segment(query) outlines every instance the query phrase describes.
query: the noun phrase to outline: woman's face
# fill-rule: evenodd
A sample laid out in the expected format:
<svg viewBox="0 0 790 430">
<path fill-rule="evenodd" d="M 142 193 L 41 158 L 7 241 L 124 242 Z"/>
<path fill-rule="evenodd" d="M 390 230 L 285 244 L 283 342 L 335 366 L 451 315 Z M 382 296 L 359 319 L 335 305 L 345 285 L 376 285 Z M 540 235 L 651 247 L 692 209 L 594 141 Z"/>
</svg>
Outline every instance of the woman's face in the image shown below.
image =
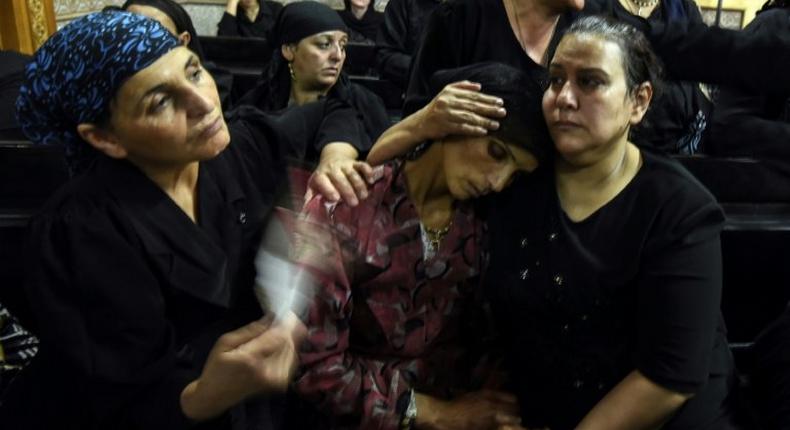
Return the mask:
<svg viewBox="0 0 790 430">
<path fill-rule="evenodd" d="M 146 68 L 136 73 L 121 86 L 111 104 L 111 113 L 109 125 L 106 129 L 107 138 L 116 145 L 117 153 L 109 155 L 119 158 L 127 158 L 138 166 L 161 166 L 180 165 L 213 158 L 227 146 L 230 140 L 228 129 L 223 117 L 216 85 L 208 72 L 203 69 L 196 55 L 184 47 L 177 47 Z"/>
<path fill-rule="evenodd" d="M 615 143 L 626 141 L 630 125 L 638 123 L 647 107 L 627 88 L 622 51 L 617 44 L 595 36 L 573 34 L 563 37 L 549 66 L 550 84 L 543 97 L 543 109 L 547 124 L 557 150 L 563 159 L 574 164 L 584 165 L 594 162 L 613 149 Z"/>
<path fill-rule="evenodd" d="M 353 7 L 360 9 L 367 9 L 367 7 L 371 4 L 371 0 L 349 0 L 349 4 Z"/>
<path fill-rule="evenodd" d="M 336 82 L 342 69 L 346 56 L 346 45 L 349 37 L 342 31 L 327 31 L 304 38 L 296 46 L 290 45 L 283 45 L 283 55 L 292 65 L 296 83 L 305 90 L 319 90 L 324 91 L 330 89 Z"/>
<path fill-rule="evenodd" d="M 518 146 L 504 143 L 497 138 L 485 136 L 483 137 L 455 137 L 447 139 L 443 144 L 444 168 L 448 190 L 453 197 L 459 200 L 481 197 L 492 192 L 501 192 L 511 181 L 515 174 L 520 171 L 531 172 L 538 166 L 538 162 L 532 153 Z"/>
</svg>

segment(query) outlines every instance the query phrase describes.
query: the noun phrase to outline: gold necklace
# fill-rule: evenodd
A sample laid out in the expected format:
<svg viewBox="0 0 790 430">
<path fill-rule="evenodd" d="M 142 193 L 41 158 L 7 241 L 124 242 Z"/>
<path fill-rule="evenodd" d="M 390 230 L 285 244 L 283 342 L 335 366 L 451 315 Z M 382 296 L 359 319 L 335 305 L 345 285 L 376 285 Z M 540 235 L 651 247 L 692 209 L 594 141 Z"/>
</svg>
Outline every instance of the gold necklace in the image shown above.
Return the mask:
<svg viewBox="0 0 790 430">
<path fill-rule="evenodd" d="M 630 12 L 634 13 L 638 16 L 642 16 L 642 10 L 646 8 L 652 13 L 653 8 L 658 4 L 659 0 L 627 0 L 629 6 Z M 636 11 L 633 10 L 636 9 Z"/>
<path fill-rule="evenodd" d="M 436 229 L 430 228 L 423 224 L 422 225 L 423 230 L 426 238 L 429 243 L 434 251 L 438 250 L 441 243 L 448 233 L 453 223 L 452 218 L 449 223 L 443 227 Z"/>
</svg>

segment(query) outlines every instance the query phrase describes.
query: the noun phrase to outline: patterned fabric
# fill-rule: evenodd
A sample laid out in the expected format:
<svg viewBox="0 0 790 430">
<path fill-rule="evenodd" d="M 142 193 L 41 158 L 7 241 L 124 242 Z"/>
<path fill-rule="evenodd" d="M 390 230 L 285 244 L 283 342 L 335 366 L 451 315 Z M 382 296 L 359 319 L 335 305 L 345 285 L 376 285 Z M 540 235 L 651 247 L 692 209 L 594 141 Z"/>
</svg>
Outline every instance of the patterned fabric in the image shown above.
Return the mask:
<svg viewBox="0 0 790 430">
<path fill-rule="evenodd" d="M 88 153 L 86 145 L 77 133 L 76 126 L 81 123 L 102 121 L 107 113 L 110 101 L 124 81 L 142 69 L 147 67 L 167 52 L 179 45 L 177 40 L 157 22 L 142 16 L 118 11 L 109 11 L 88 15 L 69 24 L 49 38 L 35 54 L 26 71 L 26 76 L 17 101 L 17 114 L 21 127 L 30 140 L 39 144 L 64 144 L 71 164 L 78 162 L 79 157 Z"/>
<path fill-rule="evenodd" d="M 28 363 L 37 354 L 39 342 L 37 338 L 23 328 L 1 303 L 0 306 L 0 395 L 4 392 L 5 388 L 16 373 Z"/>
<path fill-rule="evenodd" d="M 396 429 L 408 402 L 410 388 L 442 397 L 470 389 L 484 376 L 481 358 L 474 354 L 483 349 L 460 341 L 483 339 L 480 307 L 478 293 L 483 226 L 468 206 L 457 207 L 451 228 L 434 257 L 425 260 L 420 234 L 420 222 L 414 206 L 407 195 L 405 179 L 398 168 L 386 167 L 382 178 L 372 187 L 370 196 L 357 207 L 326 205 L 321 197 L 314 198 L 305 208 L 306 220 L 331 226 L 334 242 L 321 253 L 322 268 L 310 267 L 321 283 L 308 317 L 308 338 L 301 352 L 302 373 L 295 385 L 299 393 L 333 416 L 333 426 L 366 429 Z"/>
</svg>

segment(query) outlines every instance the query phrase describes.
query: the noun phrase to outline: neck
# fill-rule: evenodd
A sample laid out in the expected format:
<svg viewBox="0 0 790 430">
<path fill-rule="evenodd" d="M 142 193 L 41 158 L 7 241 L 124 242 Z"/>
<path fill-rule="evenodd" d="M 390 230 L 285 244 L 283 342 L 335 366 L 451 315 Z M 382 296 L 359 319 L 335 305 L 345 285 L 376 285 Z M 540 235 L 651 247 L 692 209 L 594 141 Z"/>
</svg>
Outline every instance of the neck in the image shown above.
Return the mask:
<svg viewBox="0 0 790 430">
<path fill-rule="evenodd" d="M 558 157 L 555 165 L 556 169 L 557 185 L 559 189 L 580 190 L 601 190 L 621 177 L 628 164 L 629 147 L 633 146 L 624 136 L 621 141 L 611 146 L 607 152 L 600 154 L 597 160 L 589 164 L 578 166 L 567 162 L 562 157 Z"/>
<path fill-rule="evenodd" d="M 546 4 L 538 0 L 504 0 L 511 26 L 519 43 L 532 60 L 539 64 L 544 64 L 546 53 L 560 16 L 564 11 Z"/>
<path fill-rule="evenodd" d="M 135 163 L 142 172 L 155 183 L 194 221 L 196 221 L 197 189 L 197 184 L 199 169 L 199 162 L 192 162 L 186 165 L 176 167 L 159 165 L 143 165 Z"/>
<path fill-rule="evenodd" d="M 352 4 L 351 6 L 350 4 L 350 10 L 353 15 L 358 19 L 362 19 L 362 18 L 365 14 L 368 8 L 369 7 L 359 7 Z"/>
<path fill-rule="evenodd" d="M 291 88 L 290 99 L 290 103 L 288 104 L 293 104 L 299 106 L 316 101 L 320 97 L 326 95 L 328 89 L 324 91 L 318 90 L 307 90 L 303 89 L 296 83 L 292 82 Z"/>
<path fill-rule="evenodd" d="M 434 142 L 418 159 L 406 162 L 403 169 L 403 173 L 406 177 L 409 196 L 415 207 L 422 223 L 429 228 L 443 228 L 450 222 L 452 215 L 452 206 L 455 200 L 450 193 L 447 184 L 443 161 L 444 157 L 441 142 Z"/>
</svg>

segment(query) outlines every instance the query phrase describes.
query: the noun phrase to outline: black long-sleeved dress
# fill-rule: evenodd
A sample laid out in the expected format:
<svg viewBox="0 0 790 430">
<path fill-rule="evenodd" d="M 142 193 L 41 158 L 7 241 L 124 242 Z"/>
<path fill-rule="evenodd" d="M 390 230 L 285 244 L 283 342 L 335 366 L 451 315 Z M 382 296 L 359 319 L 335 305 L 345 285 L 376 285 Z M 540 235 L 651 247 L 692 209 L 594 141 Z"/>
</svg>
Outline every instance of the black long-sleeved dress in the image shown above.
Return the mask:
<svg viewBox="0 0 790 430">
<path fill-rule="evenodd" d="M 28 280 L 25 288 L 40 328 L 41 352 L 7 391 L 0 415 L 4 428 L 119 429 L 178 429 L 192 426 L 180 410 L 179 395 L 187 384 L 199 376 L 211 347 L 220 335 L 259 318 L 262 313 L 253 293 L 254 260 L 267 216 L 285 183 L 286 158 L 300 158 L 325 143 L 338 140 L 356 140 L 355 136 L 328 134 L 321 126 L 325 114 L 323 104 L 313 104 L 274 119 L 249 108 L 229 114 L 231 145 L 215 158 L 200 163 L 195 223 L 153 182 L 130 162 L 100 156 L 84 174 L 67 183 L 32 221 L 26 255 Z M 237 406 L 221 416 L 197 427 L 215 429 L 278 428 L 278 410 L 264 398 L 255 398 Z"/>
</svg>

